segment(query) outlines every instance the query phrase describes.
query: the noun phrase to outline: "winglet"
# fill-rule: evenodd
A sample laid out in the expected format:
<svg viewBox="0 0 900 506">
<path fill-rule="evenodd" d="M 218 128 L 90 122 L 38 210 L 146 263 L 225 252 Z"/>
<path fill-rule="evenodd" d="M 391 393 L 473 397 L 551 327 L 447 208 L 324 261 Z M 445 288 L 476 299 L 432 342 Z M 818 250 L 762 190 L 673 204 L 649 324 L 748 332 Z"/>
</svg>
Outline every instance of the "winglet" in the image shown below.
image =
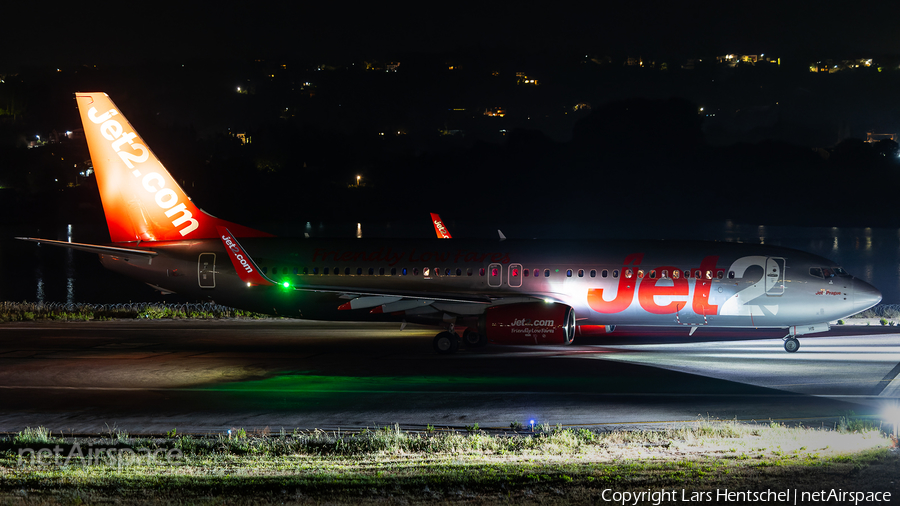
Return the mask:
<svg viewBox="0 0 900 506">
<path fill-rule="evenodd" d="M 506 240 L 506 236 L 498 229 L 499 239 L 501 242 L 505 240 Z"/>
<path fill-rule="evenodd" d="M 437 237 L 437 238 L 442 239 L 448 239 L 453 238 L 437 213 L 430 213 Z"/>
<path fill-rule="evenodd" d="M 239 277 L 250 286 L 262 285 L 263 286 L 272 286 L 276 285 L 262 273 L 250 257 L 227 228 L 218 225 L 216 228 Z"/>
</svg>

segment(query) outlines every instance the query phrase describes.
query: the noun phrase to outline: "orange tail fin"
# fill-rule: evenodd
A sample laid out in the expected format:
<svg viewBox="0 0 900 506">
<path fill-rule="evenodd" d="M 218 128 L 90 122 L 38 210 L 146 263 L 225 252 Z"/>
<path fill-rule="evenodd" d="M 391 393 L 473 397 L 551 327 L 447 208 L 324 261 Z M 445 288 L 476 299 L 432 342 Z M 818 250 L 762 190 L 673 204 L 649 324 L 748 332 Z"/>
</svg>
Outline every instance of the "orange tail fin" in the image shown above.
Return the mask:
<svg viewBox="0 0 900 506">
<path fill-rule="evenodd" d="M 437 213 L 430 213 L 431 217 L 435 230 L 437 238 L 442 239 L 448 239 L 452 237 L 449 231 L 443 223 L 440 217 Z"/>
<path fill-rule="evenodd" d="M 263 237 L 269 234 L 213 217 L 195 206 L 115 105 L 105 93 L 75 93 L 112 242 L 157 241 L 218 238 L 217 226 L 225 226 L 238 237 Z"/>
</svg>

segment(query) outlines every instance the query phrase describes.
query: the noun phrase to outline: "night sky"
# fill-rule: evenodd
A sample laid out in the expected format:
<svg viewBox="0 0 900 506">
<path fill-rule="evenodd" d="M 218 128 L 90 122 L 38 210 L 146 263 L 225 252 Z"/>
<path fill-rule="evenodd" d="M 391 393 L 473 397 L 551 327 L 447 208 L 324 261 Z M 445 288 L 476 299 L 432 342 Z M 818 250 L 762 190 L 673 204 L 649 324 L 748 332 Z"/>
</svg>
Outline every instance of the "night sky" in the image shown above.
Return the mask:
<svg viewBox="0 0 900 506">
<path fill-rule="evenodd" d="M 800 2 L 722 2 L 718 3 L 640 2 L 596 2 L 592 3 L 528 2 L 365 3 L 321 2 L 291 3 L 228 1 L 196 5 L 189 2 L 151 3 L 101 2 L 12 8 L 4 8 L 0 70 L 25 64 L 52 65 L 119 62 L 133 64 L 147 58 L 169 61 L 259 56 L 269 58 L 331 58 L 390 57 L 393 53 L 457 51 L 461 49 L 520 50 L 526 52 L 591 52 L 616 56 L 627 53 L 658 57 L 701 56 L 734 52 L 748 54 L 768 53 L 786 57 L 890 55 L 900 53 L 900 39 L 895 28 L 900 20 L 900 3 Z"/>
</svg>

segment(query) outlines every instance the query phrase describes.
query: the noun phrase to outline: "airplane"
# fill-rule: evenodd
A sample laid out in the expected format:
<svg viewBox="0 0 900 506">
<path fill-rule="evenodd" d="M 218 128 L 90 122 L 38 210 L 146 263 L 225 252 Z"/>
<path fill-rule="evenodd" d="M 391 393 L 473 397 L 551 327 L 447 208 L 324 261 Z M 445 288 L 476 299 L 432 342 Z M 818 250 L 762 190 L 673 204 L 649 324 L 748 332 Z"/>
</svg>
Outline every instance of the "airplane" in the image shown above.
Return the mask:
<svg viewBox="0 0 900 506">
<path fill-rule="evenodd" d="M 435 231 L 436 237 L 439 239 L 451 239 L 452 236 L 447 228 L 444 224 L 440 217 L 437 213 L 430 213 L 431 218 Z"/>
<path fill-rule="evenodd" d="M 578 336 L 598 336 L 631 326 L 676 329 L 697 340 L 696 329 L 781 329 L 786 352 L 799 350 L 798 336 L 827 331 L 830 322 L 867 309 L 880 302 L 882 293 L 826 258 L 791 249 L 763 245 L 713 242 L 645 241 L 505 240 L 431 239 L 328 239 L 279 237 L 209 215 L 192 202 L 105 92 L 75 93 L 111 239 L 109 244 L 72 243 L 35 238 L 17 238 L 95 253 L 105 267 L 147 283 L 155 288 L 262 313 L 294 318 L 342 321 L 395 321 L 431 324 L 444 329 L 432 339 L 437 353 L 453 353 L 461 346 L 476 347 L 488 344 L 569 344 Z"/>
</svg>

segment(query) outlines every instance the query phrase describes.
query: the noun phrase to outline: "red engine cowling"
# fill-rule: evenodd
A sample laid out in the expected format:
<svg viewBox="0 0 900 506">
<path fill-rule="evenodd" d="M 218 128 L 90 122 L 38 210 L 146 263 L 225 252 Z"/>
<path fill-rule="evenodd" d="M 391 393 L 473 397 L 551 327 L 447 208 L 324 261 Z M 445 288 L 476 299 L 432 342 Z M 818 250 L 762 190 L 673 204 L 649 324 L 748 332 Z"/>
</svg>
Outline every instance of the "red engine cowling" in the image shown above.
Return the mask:
<svg viewBox="0 0 900 506">
<path fill-rule="evenodd" d="M 580 337 L 582 336 L 587 337 L 599 336 L 612 333 L 616 327 L 615 325 L 579 325 L 577 328 L 576 335 Z"/>
<path fill-rule="evenodd" d="M 489 307 L 481 317 L 479 323 L 479 331 L 491 342 L 499 344 L 570 344 L 574 338 L 576 326 L 574 308 L 564 304 L 539 302 L 530 302 Z"/>
</svg>

